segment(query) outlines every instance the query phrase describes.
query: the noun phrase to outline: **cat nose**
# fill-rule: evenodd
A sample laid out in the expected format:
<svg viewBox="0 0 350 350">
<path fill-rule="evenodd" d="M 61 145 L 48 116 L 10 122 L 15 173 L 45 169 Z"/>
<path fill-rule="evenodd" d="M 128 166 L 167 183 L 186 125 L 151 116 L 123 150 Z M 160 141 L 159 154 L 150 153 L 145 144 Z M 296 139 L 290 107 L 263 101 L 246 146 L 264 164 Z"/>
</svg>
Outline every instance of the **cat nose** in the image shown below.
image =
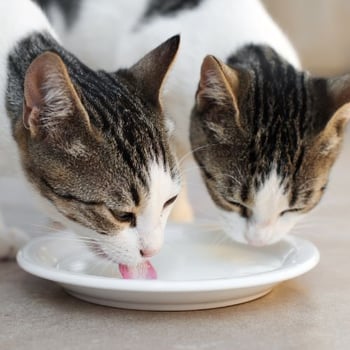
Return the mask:
<svg viewBox="0 0 350 350">
<path fill-rule="evenodd" d="M 146 258 L 151 257 L 158 253 L 159 249 L 143 249 L 139 251 L 141 256 Z"/>
<path fill-rule="evenodd" d="M 248 243 L 253 246 L 258 247 L 269 245 L 272 237 L 273 231 L 272 232 L 268 225 L 257 225 L 253 227 L 252 227 L 246 232 L 245 237 Z"/>
<path fill-rule="evenodd" d="M 254 239 L 248 238 L 247 239 L 248 243 L 253 246 L 256 247 L 262 247 L 266 245 L 266 242 L 258 238 L 252 238 Z"/>
</svg>

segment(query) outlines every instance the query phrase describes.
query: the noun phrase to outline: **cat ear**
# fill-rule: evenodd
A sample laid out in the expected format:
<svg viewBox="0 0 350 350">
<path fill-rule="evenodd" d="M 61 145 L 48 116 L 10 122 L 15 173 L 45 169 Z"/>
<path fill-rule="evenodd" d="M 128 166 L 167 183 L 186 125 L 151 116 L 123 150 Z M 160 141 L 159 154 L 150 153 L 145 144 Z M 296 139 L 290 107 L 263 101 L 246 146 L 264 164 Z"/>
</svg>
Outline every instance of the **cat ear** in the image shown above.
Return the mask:
<svg viewBox="0 0 350 350">
<path fill-rule="evenodd" d="M 341 77 L 325 79 L 321 78 L 312 78 L 316 93 L 316 101 L 321 112 L 317 116 L 315 122 L 315 130 L 319 140 L 321 142 L 320 151 L 323 154 L 327 154 L 338 147 L 342 140 L 344 131 L 347 124 L 350 119 L 350 73 Z"/>
<path fill-rule="evenodd" d="M 62 136 L 73 123 L 89 124 L 89 120 L 86 112 L 83 107 L 71 81 L 64 63 L 57 54 L 50 52 L 46 52 L 37 57 L 31 64 L 26 72 L 24 84 L 23 124 L 29 130 L 32 137 L 40 136 L 58 138 Z"/>
<path fill-rule="evenodd" d="M 211 105 L 227 106 L 233 105 L 238 112 L 238 106 L 237 99 L 239 87 L 239 81 L 238 72 L 225 64 L 213 56 L 208 55 L 203 61 L 201 68 L 201 72 L 199 85 L 196 97 L 197 107 L 199 111 L 204 110 Z"/>
<path fill-rule="evenodd" d="M 323 112 L 323 117 L 318 118 L 316 125 L 319 127 L 320 131 L 337 123 L 337 128 L 343 128 L 350 119 L 350 74 L 347 74 L 339 77 L 324 79 L 326 78 L 312 78 L 311 80 L 315 93 L 314 97 L 319 108 Z"/>
<path fill-rule="evenodd" d="M 159 99 L 160 91 L 168 71 L 174 60 L 178 50 L 181 36 L 177 35 L 166 41 L 144 56 L 142 59 L 129 69 L 129 72 L 136 78 L 137 82 L 145 97 L 148 101 L 157 106 L 160 104 Z"/>
<path fill-rule="evenodd" d="M 332 107 L 333 114 L 331 118 L 328 122 L 326 127 L 334 125 L 332 126 L 337 127 L 338 133 L 342 133 L 347 123 L 350 119 L 350 73 L 341 77 L 328 79 L 327 83 L 328 87 L 328 92 L 331 99 Z"/>
</svg>

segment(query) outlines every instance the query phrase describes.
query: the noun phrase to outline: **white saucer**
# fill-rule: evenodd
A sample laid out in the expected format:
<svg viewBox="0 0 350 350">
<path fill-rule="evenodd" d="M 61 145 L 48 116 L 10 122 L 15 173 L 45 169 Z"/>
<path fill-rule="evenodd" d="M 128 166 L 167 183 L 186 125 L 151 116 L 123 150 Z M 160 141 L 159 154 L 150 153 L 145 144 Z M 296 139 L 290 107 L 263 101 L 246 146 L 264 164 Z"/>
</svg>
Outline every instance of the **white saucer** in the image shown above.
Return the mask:
<svg viewBox="0 0 350 350">
<path fill-rule="evenodd" d="M 34 239 L 18 253 L 17 260 L 20 266 L 29 273 L 58 283 L 70 294 L 89 302 L 123 308 L 150 310 L 187 310 L 204 309 L 227 306 L 253 300 L 266 294 L 278 283 L 298 276 L 312 269 L 319 262 L 319 252 L 313 244 L 301 238 L 290 237 L 272 246 L 256 248 L 231 242 L 221 231 L 192 225 L 169 225 L 166 231 L 165 244 L 160 253 L 151 260 L 158 274 L 158 280 L 124 280 L 120 278 L 118 266 L 94 256 L 83 244 L 78 242 L 73 234 L 66 232 L 57 233 L 47 236 Z"/>
</svg>

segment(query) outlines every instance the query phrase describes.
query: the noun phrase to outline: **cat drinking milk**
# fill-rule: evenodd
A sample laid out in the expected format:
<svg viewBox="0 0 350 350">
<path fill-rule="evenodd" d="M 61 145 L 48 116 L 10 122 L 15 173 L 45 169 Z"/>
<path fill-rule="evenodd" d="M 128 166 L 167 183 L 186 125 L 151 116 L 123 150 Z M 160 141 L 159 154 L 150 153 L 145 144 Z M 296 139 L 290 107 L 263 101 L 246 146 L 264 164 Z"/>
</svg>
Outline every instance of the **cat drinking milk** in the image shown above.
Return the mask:
<svg viewBox="0 0 350 350">
<path fill-rule="evenodd" d="M 165 84 L 163 99 L 165 111 L 175 122 L 175 142 L 180 155 L 187 154 L 191 149 L 211 199 L 223 223 L 223 227 L 231 237 L 238 241 L 260 246 L 276 242 L 292 229 L 296 222 L 317 205 L 325 190 L 331 168 L 338 154 L 342 141 L 345 126 L 349 118 L 350 82 L 349 75 L 328 79 L 313 77 L 301 70 L 297 55 L 288 40 L 258 0 L 142 0 L 135 2 L 128 0 L 79 0 L 68 2 L 57 0 L 40 0 L 65 45 L 82 59 L 94 66 L 109 69 L 127 66 L 154 46 L 175 34 L 180 33 L 182 37 L 177 59 Z"/>
<path fill-rule="evenodd" d="M 159 101 L 159 93 L 165 76 L 176 54 L 179 43 L 179 36 L 171 38 L 149 53 L 130 68 L 110 73 L 90 69 L 61 45 L 39 6 L 28 0 L 14 0 L 0 3 L 0 136 L 0 147 L 5 164 L 24 177 L 30 187 L 51 216 L 71 228 L 83 237 L 97 254 L 119 264 L 123 277 L 133 277 L 137 271 L 134 266 L 141 266 L 146 277 L 154 278 L 154 269 L 147 259 L 160 249 L 163 239 L 163 230 L 171 208 L 180 189 L 180 177 L 176 160 L 168 142 L 169 129 Z M 3 226 L 0 232 L 0 257 L 4 258 L 14 253 L 14 244 L 23 237 L 11 237 Z"/>
</svg>

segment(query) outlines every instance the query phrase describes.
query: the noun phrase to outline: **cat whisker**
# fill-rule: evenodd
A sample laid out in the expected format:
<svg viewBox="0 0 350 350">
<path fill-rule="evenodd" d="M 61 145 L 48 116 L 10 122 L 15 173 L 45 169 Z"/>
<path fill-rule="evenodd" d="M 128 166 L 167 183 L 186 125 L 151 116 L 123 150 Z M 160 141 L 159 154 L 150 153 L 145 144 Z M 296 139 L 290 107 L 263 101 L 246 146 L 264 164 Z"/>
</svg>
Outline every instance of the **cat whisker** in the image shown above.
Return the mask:
<svg viewBox="0 0 350 350">
<path fill-rule="evenodd" d="M 203 149 L 217 145 L 218 143 L 214 144 L 209 144 L 197 147 L 197 148 L 191 150 L 181 157 L 178 162 L 179 166 L 181 167 L 185 160 L 192 154 L 193 154 L 198 151 Z"/>
<path fill-rule="evenodd" d="M 203 167 L 197 166 L 193 166 L 188 168 L 182 169 L 181 170 L 181 175 L 185 175 L 189 173 L 194 171 L 195 170 L 200 170 L 201 168 L 205 168 Z"/>
<path fill-rule="evenodd" d="M 63 229 L 64 230 L 56 228 L 49 225 L 45 226 L 47 225 L 43 225 L 35 224 L 32 223 L 28 225 L 30 225 L 30 226 L 41 229 L 46 230 L 45 232 L 47 233 L 54 232 L 61 232 L 65 230 Z"/>
<path fill-rule="evenodd" d="M 235 181 L 236 184 L 240 186 L 242 185 L 242 182 L 237 179 L 237 178 L 230 174 L 226 174 L 224 173 L 221 175 L 226 176 Z"/>
<path fill-rule="evenodd" d="M 225 242 L 231 241 L 231 239 L 226 235 L 222 233 L 223 234 L 218 234 L 216 238 L 216 239 L 213 240 L 212 244 L 218 246 L 222 245 Z"/>
</svg>

